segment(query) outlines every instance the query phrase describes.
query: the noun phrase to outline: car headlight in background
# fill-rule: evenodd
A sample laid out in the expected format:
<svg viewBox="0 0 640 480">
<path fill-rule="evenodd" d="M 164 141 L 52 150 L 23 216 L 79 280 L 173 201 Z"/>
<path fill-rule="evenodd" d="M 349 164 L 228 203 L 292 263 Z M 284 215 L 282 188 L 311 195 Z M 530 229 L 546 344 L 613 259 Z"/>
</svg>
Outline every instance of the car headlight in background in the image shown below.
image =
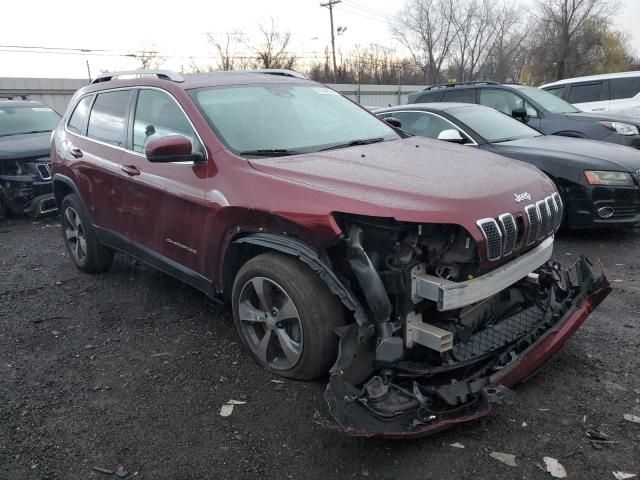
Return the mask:
<svg viewBox="0 0 640 480">
<path fill-rule="evenodd" d="M 639 135 L 639 130 L 637 126 L 631 124 L 620 122 L 600 122 L 604 127 L 615 132 L 620 135 L 628 136 L 633 135 Z"/>
<path fill-rule="evenodd" d="M 630 186 L 635 185 L 630 174 L 626 172 L 606 171 L 584 171 L 585 175 L 589 184 L 594 185 Z"/>
</svg>

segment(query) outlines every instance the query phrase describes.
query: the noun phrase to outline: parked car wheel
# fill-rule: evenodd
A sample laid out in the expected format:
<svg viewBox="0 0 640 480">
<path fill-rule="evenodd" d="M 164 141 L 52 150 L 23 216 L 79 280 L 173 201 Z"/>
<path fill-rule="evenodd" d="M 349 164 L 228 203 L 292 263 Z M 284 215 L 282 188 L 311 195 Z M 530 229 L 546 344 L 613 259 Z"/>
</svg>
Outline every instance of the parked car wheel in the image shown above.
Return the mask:
<svg viewBox="0 0 640 480">
<path fill-rule="evenodd" d="M 113 251 L 100 243 L 97 238 L 83 207 L 76 194 L 68 194 L 61 203 L 62 227 L 64 240 L 67 250 L 77 268 L 86 273 L 95 273 L 107 270 L 111 265 L 113 258 Z"/>
<path fill-rule="evenodd" d="M 336 358 L 338 341 L 334 329 L 344 323 L 344 312 L 339 299 L 331 293 L 318 276 L 299 260 L 282 254 L 266 253 L 253 258 L 240 269 L 234 281 L 232 296 L 235 325 L 243 342 L 257 362 L 275 374 L 296 380 L 311 380 L 325 375 Z"/>
</svg>

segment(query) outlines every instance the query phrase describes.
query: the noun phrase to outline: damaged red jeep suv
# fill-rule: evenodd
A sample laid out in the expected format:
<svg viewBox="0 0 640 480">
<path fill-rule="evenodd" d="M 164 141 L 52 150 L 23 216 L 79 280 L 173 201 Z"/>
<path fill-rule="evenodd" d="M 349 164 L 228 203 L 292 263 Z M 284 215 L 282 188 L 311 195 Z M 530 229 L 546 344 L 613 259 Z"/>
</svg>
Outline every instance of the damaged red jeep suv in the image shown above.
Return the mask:
<svg viewBox="0 0 640 480">
<path fill-rule="evenodd" d="M 61 211 L 64 240 L 72 260 L 83 272 L 101 272 L 110 266 L 114 252 L 123 252 L 190 284 L 207 295 L 230 302 L 238 334 L 257 362 L 272 372 L 293 379 L 313 379 L 331 373 L 325 396 L 328 406 L 326 425 L 351 435 L 419 436 L 486 415 L 492 402 L 554 355 L 611 289 L 605 275 L 584 257 L 567 270 L 551 260 L 554 234 L 562 219 L 562 202 L 551 181 L 533 167 L 492 154 L 405 134 L 323 85 L 281 72 L 230 72 L 182 76 L 165 70 L 105 75 L 77 92 L 53 137 L 52 152 L 55 197 Z"/>
</svg>

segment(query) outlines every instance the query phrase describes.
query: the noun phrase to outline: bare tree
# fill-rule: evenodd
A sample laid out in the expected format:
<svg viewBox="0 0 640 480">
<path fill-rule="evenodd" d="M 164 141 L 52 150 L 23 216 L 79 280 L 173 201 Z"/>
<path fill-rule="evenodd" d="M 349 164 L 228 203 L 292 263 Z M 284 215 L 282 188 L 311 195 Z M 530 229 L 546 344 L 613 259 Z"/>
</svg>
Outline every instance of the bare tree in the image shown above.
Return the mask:
<svg viewBox="0 0 640 480">
<path fill-rule="evenodd" d="M 538 4 L 538 8 L 540 25 L 546 39 L 551 41 L 545 48 L 552 48 L 553 58 L 555 66 L 555 81 L 573 74 L 570 62 L 577 59 L 576 53 L 577 49 L 576 41 L 584 32 L 585 27 L 589 24 L 594 25 L 605 24 L 618 5 L 616 1 L 604 0 L 544 0 Z"/>
<path fill-rule="evenodd" d="M 405 6 L 397 15 L 391 27 L 394 36 L 401 44 L 407 48 L 415 64 L 421 68 L 428 83 L 436 83 L 442 80 L 441 71 L 450 58 L 451 51 L 457 39 L 459 22 L 457 17 L 461 0 L 409 0 Z"/>
<path fill-rule="evenodd" d="M 255 53 L 256 58 L 254 65 L 257 68 L 274 68 L 293 69 L 298 58 L 287 50 L 291 39 L 291 32 L 279 32 L 275 23 L 272 18 L 270 26 L 266 27 L 261 23 L 259 27 L 262 37 L 262 43 L 256 47 L 249 46 Z"/>
<path fill-rule="evenodd" d="M 209 43 L 215 48 L 218 58 L 217 69 L 226 71 L 236 69 L 240 66 L 239 63 L 243 63 L 242 58 L 238 51 L 246 42 L 242 33 L 243 32 L 237 31 L 226 32 L 223 39 L 218 39 L 214 33 L 207 33 Z"/>
<path fill-rule="evenodd" d="M 500 7 L 496 6 L 493 0 L 470 0 L 461 5 L 457 17 L 454 17 L 457 33 L 452 63 L 457 71 L 457 79 L 461 81 L 477 80 L 482 68 L 489 57 L 495 45 L 500 24 L 500 17 L 505 10 L 505 6 Z"/>
</svg>

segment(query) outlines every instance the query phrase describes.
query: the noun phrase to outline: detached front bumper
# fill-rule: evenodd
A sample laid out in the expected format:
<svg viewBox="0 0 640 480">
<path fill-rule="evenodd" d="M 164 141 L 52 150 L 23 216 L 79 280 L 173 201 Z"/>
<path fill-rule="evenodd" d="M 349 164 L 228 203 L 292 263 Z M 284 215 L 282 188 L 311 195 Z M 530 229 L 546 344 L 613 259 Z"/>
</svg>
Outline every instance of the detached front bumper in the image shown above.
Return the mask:
<svg viewBox="0 0 640 480">
<path fill-rule="evenodd" d="M 501 386 L 510 387 L 530 376 L 561 349 L 591 313 L 611 291 L 611 287 L 602 268 L 594 267 L 586 258 L 582 258 L 568 270 L 560 271 L 555 264 L 549 264 L 540 270 L 558 272 L 554 279 L 547 287 L 553 298 L 545 308 L 539 306 L 502 319 L 455 346 L 455 362 L 434 366 L 432 362 L 404 361 L 389 365 L 379 365 L 375 359 L 375 338 L 367 338 L 358 325 L 351 325 L 342 331 L 338 358 L 325 393 L 331 419 L 322 423 L 327 427 L 349 436 L 400 438 L 420 437 L 438 432 L 454 425 L 471 421 L 490 414 L 490 393 Z"/>
<path fill-rule="evenodd" d="M 51 214 L 58 210 L 53 192 L 52 180 L 44 180 L 38 179 L 31 175 L 21 175 L 19 176 L 0 176 L 0 202 L 4 204 L 14 215 L 21 215 L 25 214 L 35 218 Z"/>
</svg>

